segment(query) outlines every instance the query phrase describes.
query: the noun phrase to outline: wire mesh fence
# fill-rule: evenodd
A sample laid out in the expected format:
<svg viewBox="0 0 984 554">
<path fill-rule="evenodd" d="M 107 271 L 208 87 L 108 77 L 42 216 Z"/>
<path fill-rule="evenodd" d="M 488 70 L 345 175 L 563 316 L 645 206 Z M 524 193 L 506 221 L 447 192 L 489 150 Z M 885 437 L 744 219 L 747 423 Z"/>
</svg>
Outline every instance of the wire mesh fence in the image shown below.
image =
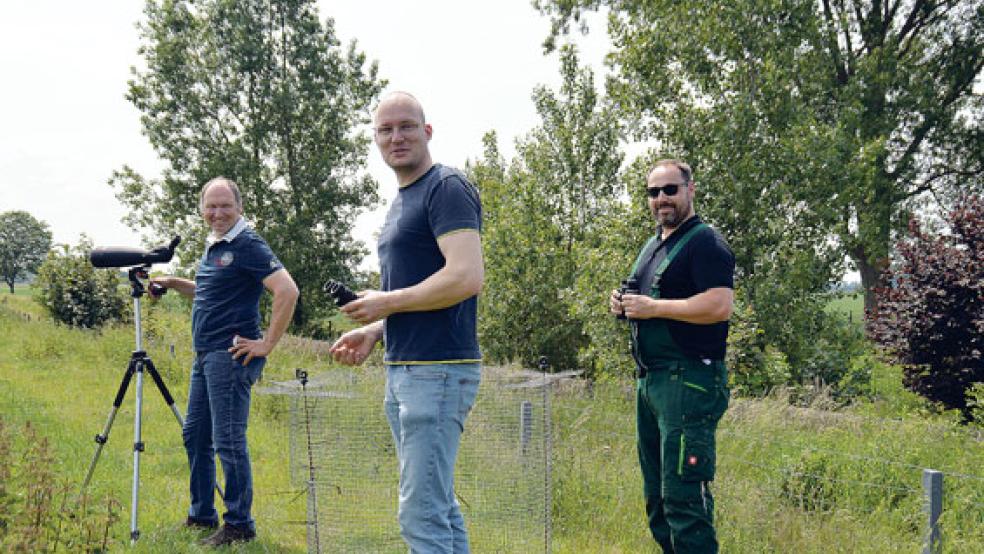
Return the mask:
<svg viewBox="0 0 984 554">
<path fill-rule="evenodd" d="M 307 536 L 309 552 L 356 553 L 402 553 L 407 549 L 399 534 L 397 519 L 398 470 L 393 440 L 383 409 L 384 376 L 379 372 L 333 369 L 307 379 L 272 384 L 257 392 L 289 395 L 290 481 L 307 492 Z M 550 552 L 550 499 L 551 439 L 550 388 L 540 374 L 485 369 L 475 405 L 466 422 L 456 466 L 455 489 L 466 522 L 473 551 L 487 553 Z"/>
</svg>

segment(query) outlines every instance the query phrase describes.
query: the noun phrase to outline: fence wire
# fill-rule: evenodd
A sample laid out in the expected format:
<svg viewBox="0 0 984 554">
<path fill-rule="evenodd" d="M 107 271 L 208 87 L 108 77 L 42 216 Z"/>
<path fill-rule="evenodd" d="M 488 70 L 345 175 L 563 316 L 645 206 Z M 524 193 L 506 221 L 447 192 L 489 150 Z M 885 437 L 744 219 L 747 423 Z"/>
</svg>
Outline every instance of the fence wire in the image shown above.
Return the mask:
<svg viewBox="0 0 984 554">
<path fill-rule="evenodd" d="M 397 522 L 398 470 L 393 440 L 383 410 L 384 377 L 380 371 L 331 370 L 313 377 L 302 387 L 299 382 L 276 383 L 258 392 L 289 395 L 290 426 L 289 430 L 291 482 L 307 492 L 307 533 L 309 553 L 405 553 Z M 457 462 L 455 489 L 467 525 L 472 551 L 485 553 L 550 552 L 550 392 L 543 379 L 526 374 L 484 369 L 478 397 L 465 426 Z"/>
</svg>

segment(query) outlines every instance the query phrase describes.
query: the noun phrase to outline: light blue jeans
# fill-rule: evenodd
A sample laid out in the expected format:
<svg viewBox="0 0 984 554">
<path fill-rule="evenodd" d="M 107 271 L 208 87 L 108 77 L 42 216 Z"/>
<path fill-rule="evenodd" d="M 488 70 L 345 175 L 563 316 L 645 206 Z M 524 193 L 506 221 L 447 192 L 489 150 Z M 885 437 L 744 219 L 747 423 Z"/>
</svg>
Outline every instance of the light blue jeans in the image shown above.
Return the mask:
<svg viewBox="0 0 984 554">
<path fill-rule="evenodd" d="M 188 407 L 183 429 L 183 440 L 189 461 L 191 504 L 188 515 L 198 522 L 218 522 L 218 514 L 214 505 L 216 478 L 215 454 L 219 456 L 225 477 L 224 501 L 227 511 L 222 515 L 225 523 L 255 529 L 255 523 L 251 515 L 253 485 L 250 461 L 246 438 L 252 386 L 260 377 L 266 358 L 255 358 L 245 367 L 226 350 L 209 352 L 199 352 L 194 361 L 190 381 Z"/>
<path fill-rule="evenodd" d="M 464 423 L 475 401 L 480 381 L 480 363 L 463 363 L 459 364 L 388 365 L 385 398 L 385 410 L 396 446 L 400 472 L 399 491 L 399 521 L 401 533 L 412 554 L 466 554 L 470 552 L 464 521 L 454 491 L 454 469 Z"/>
</svg>

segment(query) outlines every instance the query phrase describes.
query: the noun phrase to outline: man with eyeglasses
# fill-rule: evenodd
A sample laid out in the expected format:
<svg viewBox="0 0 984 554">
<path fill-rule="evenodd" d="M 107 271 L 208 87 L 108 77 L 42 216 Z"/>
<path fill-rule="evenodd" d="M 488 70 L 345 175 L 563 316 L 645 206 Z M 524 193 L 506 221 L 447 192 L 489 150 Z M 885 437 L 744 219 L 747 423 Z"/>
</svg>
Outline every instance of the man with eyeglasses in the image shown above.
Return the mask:
<svg viewBox="0 0 984 554">
<path fill-rule="evenodd" d="M 253 540 L 256 534 L 251 509 L 253 493 L 252 472 L 246 437 L 252 386 L 259 378 L 266 359 L 287 329 L 299 294 L 293 279 L 262 238 L 249 227 L 244 217 L 240 191 L 236 183 L 226 177 L 216 177 L 202 186 L 200 207 L 204 221 L 210 229 L 206 249 L 199 263 L 194 281 L 172 276 L 152 278 L 152 282 L 194 299 L 192 314 L 192 332 L 195 355 L 190 378 L 188 408 L 182 432 L 191 472 L 190 479 L 191 504 L 185 524 L 189 528 L 216 529 L 219 519 L 214 503 L 216 480 L 215 454 L 219 456 L 225 478 L 223 526 L 200 542 L 206 546 L 219 546 Z M 259 301 L 264 288 L 273 294 L 270 328 L 261 336 Z"/>
<path fill-rule="evenodd" d="M 433 131 L 418 100 L 404 92 L 393 92 L 382 99 L 374 115 L 376 146 L 397 177 L 399 189 L 380 234 L 378 245 L 382 291 L 365 291 L 341 310 L 364 326 L 344 334 L 330 348 L 336 360 L 350 365 L 362 364 L 378 341 L 385 341 L 386 388 L 384 406 L 396 447 L 400 473 L 398 517 L 401 533 L 413 554 L 463 554 L 469 552 L 468 536 L 453 486 L 455 462 L 466 417 L 475 401 L 480 379 L 480 353 L 477 338 L 477 296 L 483 284 L 484 270 L 480 239 L 481 205 L 477 190 L 459 171 L 432 162 L 428 147 Z"/>
<path fill-rule="evenodd" d="M 632 333 L 632 353 L 638 368 L 637 409 L 637 440 L 650 533 L 666 553 L 712 554 L 719 551 L 713 523 L 713 499 L 709 487 L 715 472 L 715 429 L 728 404 L 727 370 L 724 364 L 729 318 L 732 312 L 735 258 L 726 241 L 695 214 L 693 203 L 695 187 L 690 166 L 680 160 L 666 159 L 658 161 L 647 177 L 647 202 L 657 224 L 656 232 L 641 251 L 629 275 L 639 284 L 637 293 L 614 290 L 610 297 L 610 312 L 627 317 Z"/>
</svg>

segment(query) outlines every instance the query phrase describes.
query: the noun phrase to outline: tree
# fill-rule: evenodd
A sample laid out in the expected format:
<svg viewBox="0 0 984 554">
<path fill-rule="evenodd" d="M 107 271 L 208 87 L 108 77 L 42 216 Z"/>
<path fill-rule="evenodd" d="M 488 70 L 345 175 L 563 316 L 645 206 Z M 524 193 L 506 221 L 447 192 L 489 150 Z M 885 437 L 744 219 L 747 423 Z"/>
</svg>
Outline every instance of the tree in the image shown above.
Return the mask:
<svg viewBox="0 0 984 554">
<path fill-rule="evenodd" d="M 562 84 L 557 92 L 538 86 L 532 96 L 542 123 L 517 144 L 518 155 L 507 168 L 499 155 L 494 135 L 485 136 L 485 160 L 470 169 L 471 176 L 482 192 L 485 221 L 483 240 L 487 260 L 486 285 L 481 305 L 482 313 L 480 331 L 486 355 L 495 360 L 518 360 L 531 367 L 540 355 L 548 355 L 554 368 L 572 368 L 578 366 L 578 352 L 589 343 L 581 317 L 571 309 L 578 299 L 573 287 L 580 269 L 579 252 L 598 243 L 599 230 L 607 226 L 612 208 L 618 204 L 618 172 L 622 157 L 618 149 L 619 126 L 613 123 L 609 108 L 602 105 L 594 86 L 593 72 L 580 67 L 575 49 L 569 46 L 560 51 Z M 605 293 L 602 289 L 585 301 L 604 303 Z"/>
<path fill-rule="evenodd" d="M 984 1 L 895 0 L 745 0 L 731 3 L 609 0 L 536 0 L 533 4 L 553 18 L 547 48 L 588 10 L 609 8 L 609 32 L 619 47 L 608 56 L 615 73 L 608 90 L 639 138 L 656 138 L 686 154 L 705 177 L 703 189 L 734 204 L 724 230 L 729 237 L 747 237 L 753 245 L 759 233 L 743 234 L 743 224 L 764 228 L 766 248 L 789 231 L 797 248 L 759 249 L 760 254 L 782 259 L 795 254 L 806 263 L 796 273 L 811 280 L 808 266 L 831 267 L 831 243 L 839 256 L 848 256 L 860 273 L 868 311 L 876 306 L 873 292 L 887 263 L 894 234 L 903 229 L 911 211 L 961 188 L 981 191 L 984 180 L 984 141 L 982 135 L 982 96 L 973 89 L 984 65 Z M 752 262 L 741 262 L 743 244 L 735 250 L 746 273 Z M 824 271 L 820 277 L 837 276 L 838 272 Z"/>
<path fill-rule="evenodd" d="M 975 383 L 984 383 L 984 263 L 984 197 L 972 196 L 963 199 L 949 215 L 950 232 L 936 234 L 922 228 L 916 218 L 911 221 L 909 237 L 897 245 L 897 261 L 886 271 L 885 280 L 889 285 L 876 291 L 880 298 L 879 310 L 874 314 L 871 335 L 903 366 L 905 387 L 949 409 L 960 409 L 967 421 L 973 419 L 973 412 L 968 402 L 968 395 Z"/>
<path fill-rule="evenodd" d="M 0 214 L 0 274 L 9 288 L 10 293 L 14 294 L 14 285 L 17 280 L 37 271 L 51 246 L 52 236 L 47 224 L 36 219 L 25 211 L 9 211 Z"/>
<path fill-rule="evenodd" d="M 290 271 L 304 293 L 295 313 L 295 323 L 306 323 L 313 315 L 332 308 L 321 287 L 326 275 L 348 281 L 366 251 L 364 246 L 350 237 L 356 215 L 378 201 L 376 183 L 363 171 L 370 137 L 356 128 L 369 123 L 369 105 L 382 88 L 375 63 L 368 65 L 354 42 L 342 54 L 331 18 L 319 23 L 315 2 L 308 0 L 279 0 L 240 2 L 232 0 L 148 1 L 140 51 L 147 69 L 135 71 L 126 97 L 143 113 L 141 120 L 146 137 L 168 165 L 160 180 L 148 180 L 126 165 L 109 179 L 120 200 L 133 211 L 125 221 L 167 238 L 177 232 L 188 236 L 177 256 L 186 267 L 195 261 L 202 250 L 205 232 L 198 214 L 199 190 L 204 182 L 218 174 L 234 179 L 241 187 L 246 215 Z"/>
</svg>

